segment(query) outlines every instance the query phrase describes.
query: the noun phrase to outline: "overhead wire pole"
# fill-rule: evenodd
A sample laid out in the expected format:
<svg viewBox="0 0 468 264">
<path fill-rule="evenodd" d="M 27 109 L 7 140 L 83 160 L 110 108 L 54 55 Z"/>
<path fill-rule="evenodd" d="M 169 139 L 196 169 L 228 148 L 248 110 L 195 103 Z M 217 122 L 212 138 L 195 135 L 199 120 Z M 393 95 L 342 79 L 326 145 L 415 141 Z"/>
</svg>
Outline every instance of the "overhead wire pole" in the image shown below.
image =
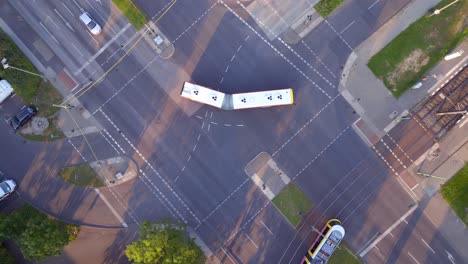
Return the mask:
<svg viewBox="0 0 468 264">
<path fill-rule="evenodd" d="M 81 128 L 78 124 L 75 118 L 73 118 L 72 113 L 71 115 L 70 109 L 74 109 L 76 107 L 70 104 L 65 105 L 65 106 L 53 104 L 53 106 L 65 109 L 68 114 L 73 121 L 80 132 L 91 151 L 94 157 L 96 162 L 99 162 L 99 160 L 94 150 L 91 145 L 86 136 L 83 132 Z"/>
<path fill-rule="evenodd" d="M 149 31 L 149 28 L 146 28 L 139 39 L 131 46 L 129 50 L 127 50 L 123 56 L 116 62 L 91 85 L 83 91 L 79 92 L 79 96 L 70 97 L 64 101 L 59 105 L 53 104 L 53 106 L 65 109 L 68 114 L 73 121 L 76 126 L 85 140 L 86 143 L 90 149 L 96 162 L 100 162 L 99 161 L 96 154 L 93 148 L 81 128 L 78 124 L 75 118 L 74 119 L 70 111 L 76 107 L 71 104 L 74 102 L 80 97 L 94 87 L 101 80 L 125 58 L 128 56 L 128 55 L 136 46 L 143 38 L 145 34 Z M 154 23 L 157 23 L 173 6 L 178 0 L 174 0 L 172 3 Z M 3 65 L 3 60 L 2 63 Z"/>
<path fill-rule="evenodd" d="M 144 31 L 136 42 L 131 46 L 129 50 L 127 50 L 123 56 L 116 62 L 105 72 L 94 82 L 87 88 L 83 91 L 77 93 L 80 95 L 76 96 L 70 97 L 64 101 L 61 105 L 70 104 L 74 102 L 80 97 L 82 96 L 94 87 L 96 86 L 96 84 L 109 74 L 122 60 L 128 56 L 128 55 L 136 46 L 143 38 L 145 34 L 150 30 L 147 26 Z M 168 11 L 172 8 L 177 1 L 178 0 L 174 0 L 170 6 L 163 12 L 159 18 L 154 21 L 154 23 L 157 23 L 160 19 L 166 15 Z"/>
</svg>

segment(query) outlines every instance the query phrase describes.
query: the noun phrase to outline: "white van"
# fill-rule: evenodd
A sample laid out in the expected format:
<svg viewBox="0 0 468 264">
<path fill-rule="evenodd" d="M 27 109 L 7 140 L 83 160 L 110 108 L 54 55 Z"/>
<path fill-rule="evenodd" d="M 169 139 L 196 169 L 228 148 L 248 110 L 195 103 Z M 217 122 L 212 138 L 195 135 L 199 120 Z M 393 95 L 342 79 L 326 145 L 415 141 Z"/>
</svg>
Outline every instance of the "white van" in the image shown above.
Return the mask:
<svg viewBox="0 0 468 264">
<path fill-rule="evenodd" d="M 4 80 L 0 80 L 0 103 L 1 103 L 8 97 L 13 93 L 13 89 L 11 85 L 8 81 Z"/>
</svg>

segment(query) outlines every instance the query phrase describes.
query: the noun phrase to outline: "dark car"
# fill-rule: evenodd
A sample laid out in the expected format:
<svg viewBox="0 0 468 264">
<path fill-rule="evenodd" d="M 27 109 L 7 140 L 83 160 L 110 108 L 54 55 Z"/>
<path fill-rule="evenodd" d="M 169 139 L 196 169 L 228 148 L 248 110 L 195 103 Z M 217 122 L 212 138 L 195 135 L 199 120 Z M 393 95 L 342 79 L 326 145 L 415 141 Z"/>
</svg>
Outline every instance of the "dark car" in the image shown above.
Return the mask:
<svg viewBox="0 0 468 264">
<path fill-rule="evenodd" d="M 37 112 L 37 111 L 35 108 L 31 107 L 25 107 L 16 115 L 10 120 L 10 123 L 13 128 L 13 129 L 17 130 L 20 128 L 32 118 Z"/>
</svg>

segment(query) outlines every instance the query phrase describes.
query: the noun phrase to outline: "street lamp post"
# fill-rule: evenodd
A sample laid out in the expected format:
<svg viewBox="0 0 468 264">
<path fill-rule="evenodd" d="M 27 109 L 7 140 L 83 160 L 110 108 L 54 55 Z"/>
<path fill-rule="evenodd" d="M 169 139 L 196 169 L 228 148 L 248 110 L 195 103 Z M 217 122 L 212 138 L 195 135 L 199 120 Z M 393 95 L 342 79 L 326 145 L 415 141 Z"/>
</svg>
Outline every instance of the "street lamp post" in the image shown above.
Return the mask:
<svg viewBox="0 0 468 264">
<path fill-rule="evenodd" d="M 17 70 L 23 72 L 40 77 L 44 79 L 46 79 L 47 78 L 43 75 L 42 75 L 29 71 L 19 68 L 12 66 L 7 63 L 7 59 L 5 58 L 4 57 L 1 61 L 1 63 L 4 69 L 8 69 L 9 68 Z"/>
<path fill-rule="evenodd" d="M 433 13 L 430 15 L 428 16 L 430 17 L 434 15 L 437 15 L 441 13 L 441 11 L 442 11 L 452 5 L 459 1 L 460 0 L 456 0 L 454 1 L 440 9 L 435 9 Z"/>
</svg>

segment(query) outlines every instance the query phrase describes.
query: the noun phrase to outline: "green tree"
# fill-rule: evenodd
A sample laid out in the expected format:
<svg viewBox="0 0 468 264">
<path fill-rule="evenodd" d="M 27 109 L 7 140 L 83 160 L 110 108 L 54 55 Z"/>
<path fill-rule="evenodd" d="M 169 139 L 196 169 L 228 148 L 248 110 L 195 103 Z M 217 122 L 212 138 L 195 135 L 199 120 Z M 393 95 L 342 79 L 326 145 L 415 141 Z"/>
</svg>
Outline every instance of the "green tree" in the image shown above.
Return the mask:
<svg viewBox="0 0 468 264">
<path fill-rule="evenodd" d="M 8 250 L 0 243 L 0 259 L 2 264 L 14 264 L 14 258 Z"/>
<path fill-rule="evenodd" d="M 186 229 L 186 225 L 179 222 L 174 222 L 168 219 L 163 219 L 155 223 L 145 222 L 140 231 L 140 239 L 127 246 L 126 255 L 129 260 L 136 264 L 176 264 L 180 263 L 189 264 L 191 263 L 196 264 L 205 262 L 205 257 L 202 251 L 195 243 L 193 239 L 187 236 Z"/>
<path fill-rule="evenodd" d="M 30 259 L 41 260 L 50 256 L 59 255 L 62 249 L 71 241 L 75 239 L 79 230 L 77 226 L 66 224 L 58 221 L 41 213 L 30 206 L 25 206 L 8 215 L 0 215 L 0 240 L 13 239 L 18 243 L 25 258 Z"/>
</svg>

